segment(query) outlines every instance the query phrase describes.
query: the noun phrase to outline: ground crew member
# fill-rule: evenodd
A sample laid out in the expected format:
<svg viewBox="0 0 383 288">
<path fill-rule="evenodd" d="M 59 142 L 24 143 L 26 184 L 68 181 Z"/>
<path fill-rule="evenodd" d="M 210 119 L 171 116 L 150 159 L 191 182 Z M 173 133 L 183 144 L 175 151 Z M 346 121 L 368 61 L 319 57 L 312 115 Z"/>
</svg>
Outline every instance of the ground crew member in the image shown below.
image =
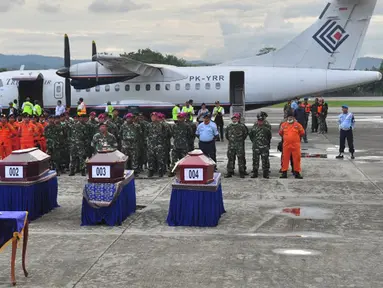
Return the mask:
<svg viewBox="0 0 383 288">
<path fill-rule="evenodd" d="M 15 137 L 17 132 L 16 131 L 11 124 L 8 123 L 5 115 L 1 115 L 0 130 L 0 158 L 3 159 L 12 153 L 12 138 L 14 138 Z"/>
<path fill-rule="evenodd" d="M 179 112 L 180 114 L 180 110 L 181 104 L 177 104 L 173 107 L 172 112 L 172 118 L 175 124 L 176 122 L 177 124 L 178 116 Z"/>
<path fill-rule="evenodd" d="M 19 150 L 20 148 L 20 139 L 17 134 L 19 129 L 20 123 L 16 121 L 15 117 L 13 114 L 9 116 L 9 124 L 12 125 L 12 126 L 16 133 L 16 137 L 12 138 L 12 151 Z"/>
<path fill-rule="evenodd" d="M 33 115 L 37 115 L 35 116 L 39 117 L 41 116 L 43 112 L 38 100 L 35 100 L 34 103 L 35 104 L 33 108 Z"/>
<path fill-rule="evenodd" d="M 183 158 L 187 155 L 189 146 L 188 141 L 193 133 L 191 127 L 185 122 L 185 118 L 189 115 L 183 112 L 178 114 L 178 120 L 175 124 L 172 129 L 172 135 L 174 140 L 173 143 L 173 148 L 171 152 L 171 161 L 172 159 L 169 175 L 167 176 L 172 177 L 176 175 L 172 171 L 178 161 Z"/>
<path fill-rule="evenodd" d="M 339 121 L 338 119 L 340 134 L 340 143 L 339 152 L 340 154 L 335 158 L 339 159 L 343 159 L 344 157 L 343 155 L 345 147 L 345 143 L 346 139 L 349 147 L 349 151 L 351 154 L 351 159 L 355 159 L 354 155 L 355 149 L 354 151 L 353 135 L 353 131 L 355 127 L 355 119 L 353 114 L 349 112 L 348 111 L 348 106 L 343 104 L 342 109 L 343 113 L 339 115 Z"/>
<path fill-rule="evenodd" d="M 326 124 L 327 110 L 328 106 L 324 105 L 324 100 L 322 99 L 319 100 L 319 104 L 317 108 L 317 109 L 318 127 L 319 125 L 318 132 L 320 134 L 325 134 L 326 132 Z"/>
<path fill-rule="evenodd" d="M 311 110 L 311 105 L 312 104 L 308 103 L 308 97 L 306 97 L 305 96 L 304 101 L 302 104 L 303 107 L 305 112 L 305 116 L 306 126 L 304 127 L 306 132 L 308 123 L 309 121 L 309 117 Z"/>
<path fill-rule="evenodd" d="M 31 122 L 33 124 L 36 126 L 36 132 L 37 134 L 35 138 L 34 136 L 35 147 L 37 147 L 44 152 L 46 152 L 45 140 L 43 136 L 44 132 L 44 128 L 42 124 L 38 122 L 38 118 L 37 116 L 33 116 Z"/>
<path fill-rule="evenodd" d="M 221 106 L 219 101 L 215 101 L 215 106 L 213 110 L 213 120 L 216 125 L 220 135 L 220 141 L 224 142 L 224 125 L 223 116 L 225 113 L 224 108 Z"/>
<path fill-rule="evenodd" d="M 182 112 L 187 113 L 190 121 L 193 122 L 193 118 L 194 112 L 193 106 L 190 105 L 189 101 L 187 101 L 186 103 L 185 101 L 185 106 L 182 107 Z"/>
<path fill-rule="evenodd" d="M 227 168 L 227 173 L 224 177 L 229 179 L 234 174 L 236 156 L 238 159 L 238 163 L 240 178 L 245 178 L 245 151 L 244 146 L 245 148 L 244 142 L 248 135 L 247 128 L 243 125 L 239 123 L 240 115 L 236 113 L 232 117 L 232 123 L 227 126 L 225 133 L 225 138 L 229 141 L 228 146 L 227 155 L 228 159 Z"/>
<path fill-rule="evenodd" d="M 292 156 L 294 164 L 294 174 L 296 179 L 304 179 L 301 175 L 301 138 L 304 134 L 304 129 L 301 124 L 294 120 L 292 113 L 289 113 L 286 122 L 282 123 L 280 127 L 279 134 L 283 140 L 283 144 L 282 174 L 280 178 L 287 178 L 287 172 L 290 160 L 290 156 Z"/>
<path fill-rule="evenodd" d="M 114 110 L 113 106 L 112 106 L 110 101 L 108 101 L 107 104 L 105 111 L 110 117 L 113 117 L 113 110 Z"/>
<path fill-rule="evenodd" d="M 212 123 L 210 113 L 209 113 L 204 116 L 204 122 L 198 125 L 195 134 L 199 139 L 199 148 L 205 155 L 209 157 L 216 163 L 216 146 L 215 142 L 219 135 L 217 128 L 217 126 L 213 121 Z"/>
<path fill-rule="evenodd" d="M 249 136 L 253 144 L 252 146 L 253 154 L 253 172 L 250 178 L 258 178 L 259 162 L 259 158 L 261 157 L 262 162 L 263 178 L 269 179 L 270 170 L 269 153 L 270 146 L 272 135 L 271 128 L 265 125 L 265 119 L 262 113 L 257 115 L 257 121 L 254 125 L 250 131 Z"/>
<path fill-rule="evenodd" d="M 79 98 L 77 110 L 77 115 L 79 116 L 87 114 L 86 110 L 86 106 L 84 102 L 83 98 Z"/>
<path fill-rule="evenodd" d="M 315 98 L 315 102 L 314 103 L 311 107 L 312 122 L 311 123 L 311 132 L 314 133 L 318 132 L 318 120 L 317 116 L 319 103 L 319 99 L 317 98 Z"/>
<path fill-rule="evenodd" d="M 300 102 L 298 102 L 298 106 L 297 109 L 294 110 L 294 118 L 295 118 L 297 122 L 301 124 L 303 128 L 306 127 L 306 119 L 305 112 L 304 108 Z M 307 138 L 306 129 L 304 134 L 303 139 L 305 143 L 308 143 Z"/>
<path fill-rule="evenodd" d="M 26 115 L 32 116 L 33 114 L 33 109 L 34 107 L 32 103 L 31 104 L 30 99 L 31 98 L 27 97 L 25 102 L 22 105 L 22 109 L 21 109 L 23 114 L 28 114 Z"/>
<path fill-rule="evenodd" d="M 29 114 L 24 114 L 23 118 L 23 122 L 21 124 L 19 128 L 19 132 L 20 142 L 21 149 L 26 149 L 35 147 L 35 145 L 34 140 L 36 136 L 38 136 L 37 130 L 35 125 L 30 122 L 30 119 Z"/>
</svg>

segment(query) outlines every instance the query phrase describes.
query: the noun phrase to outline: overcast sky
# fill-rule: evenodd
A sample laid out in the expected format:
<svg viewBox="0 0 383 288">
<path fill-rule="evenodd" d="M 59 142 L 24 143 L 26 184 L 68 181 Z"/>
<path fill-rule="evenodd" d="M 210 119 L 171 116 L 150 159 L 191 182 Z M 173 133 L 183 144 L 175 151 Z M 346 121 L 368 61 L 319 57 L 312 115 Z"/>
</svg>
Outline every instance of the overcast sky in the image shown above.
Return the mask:
<svg viewBox="0 0 383 288">
<path fill-rule="evenodd" d="M 327 1 L 317 0 L 206 0 L 44 0 L 0 0 L 0 54 L 39 54 L 53 56 L 63 56 L 63 33 L 70 35 L 72 58 L 77 59 L 91 58 L 91 41 L 96 40 L 99 52 L 128 52 L 147 47 L 163 53 L 171 53 L 189 60 L 200 59 L 217 62 L 254 55 L 261 48 L 267 46 L 281 47 L 286 42 L 313 23 L 322 11 Z M 383 23 L 383 1 L 379 1 L 362 49 L 361 56 L 372 56 L 383 57 L 383 29 L 379 28 Z"/>
</svg>

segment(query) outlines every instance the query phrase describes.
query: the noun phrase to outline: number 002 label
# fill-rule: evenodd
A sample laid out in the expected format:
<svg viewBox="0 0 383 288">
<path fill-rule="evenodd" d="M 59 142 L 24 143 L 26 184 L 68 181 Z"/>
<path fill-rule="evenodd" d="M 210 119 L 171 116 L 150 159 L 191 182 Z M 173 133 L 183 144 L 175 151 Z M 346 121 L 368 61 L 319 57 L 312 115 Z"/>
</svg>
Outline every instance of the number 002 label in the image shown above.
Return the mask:
<svg viewBox="0 0 383 288">
<path fill-rule="evenodd" d="M 110 166 L 92 166 L 92 178 L 110 178 Z"/>
<path fill-rule="evenodd" d="M 23 166 L 5 166 L 5 178 L 23 178 Z"/>
<path fill-rule="evenodd" d="M 184 171 L 184 179 L 187 181 L 202 181 L 203 179 L 203 169 L 201 168 L 185 168 Z"/>
</svg>

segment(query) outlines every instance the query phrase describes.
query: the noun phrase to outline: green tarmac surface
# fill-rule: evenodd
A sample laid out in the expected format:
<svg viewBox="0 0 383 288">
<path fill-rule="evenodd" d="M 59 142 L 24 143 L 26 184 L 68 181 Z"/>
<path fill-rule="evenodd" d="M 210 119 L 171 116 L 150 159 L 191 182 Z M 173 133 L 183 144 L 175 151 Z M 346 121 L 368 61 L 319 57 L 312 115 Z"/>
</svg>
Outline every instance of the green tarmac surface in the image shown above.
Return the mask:
<svg viewBox="0 0 383 288">
<path fill-rule="evenodd" d="M 346 104 L 347 105 L 350 107 L 383 107 L 383 100 L 381 101 L 375 101 L 377 100 L 370 101 L 366 100 L 362 101 L 358 100 L 359 101 L 355 100 L 347 101 L 326 101 L 326 104 L 327 102 L 329 106 L 334 107 L 341 107 L 341 106 Z M 287 103 L 281 103 L 279 104 L 273 105 L 272 108 L 282 108 Z M 313 102 L 310 102 L 310 104 L 313 104 Z"/>
</svg>

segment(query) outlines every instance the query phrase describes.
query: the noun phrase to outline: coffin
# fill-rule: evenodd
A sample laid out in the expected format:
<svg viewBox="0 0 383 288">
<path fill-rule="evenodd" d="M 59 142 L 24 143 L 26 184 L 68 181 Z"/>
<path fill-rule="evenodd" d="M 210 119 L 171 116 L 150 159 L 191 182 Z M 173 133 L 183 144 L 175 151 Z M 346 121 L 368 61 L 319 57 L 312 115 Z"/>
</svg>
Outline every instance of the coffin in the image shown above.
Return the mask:
<svg viewBox="0 0 383 288">
<path fill-rule="evenodd" d="M 128 158 L 126 155 L 117 150 L 112 151 L 100 151 L 87 161 L 86 162 L 88 174 L 88 182 L 93 183 L 115 183 L 120 181 L 124 179 L 124 175 L 125 165 Z"/>
<path fill-rule="evenodd" d="M 29 148 L 31 149 L 16 150 L 12 152 L 9 156 L 4 159 L 0 161 L 0 175 L 1 181 L 18 181 L 22 182 L 29 181 L 34 181 L 38 179 L 48 172 L 49 168 L 50 156 L 43 152 L 37 148 Z"/>
</svg>

